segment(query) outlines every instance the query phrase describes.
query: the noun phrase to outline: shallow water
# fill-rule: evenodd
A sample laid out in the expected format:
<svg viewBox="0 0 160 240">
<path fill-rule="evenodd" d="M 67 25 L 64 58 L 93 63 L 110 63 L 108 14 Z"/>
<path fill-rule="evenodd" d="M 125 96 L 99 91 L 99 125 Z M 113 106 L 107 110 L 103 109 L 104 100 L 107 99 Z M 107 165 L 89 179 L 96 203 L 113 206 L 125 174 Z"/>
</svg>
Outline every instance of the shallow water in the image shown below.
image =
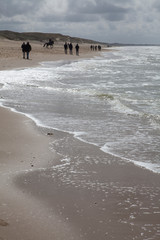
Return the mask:
<svg viewBox="0 0 160 240">
<path fill-rule="evenodd" d="M 3 105 L 24 113 L 33 118 L 37 124 L 62 131 L 72 133 L 74 137 L 97 146 L 103 151 L 118 157 L 124 161 L 132 161 L 138 166 L 147 168 L 155 172 L 160 172 L 160 99 L 159 95 L 160 91 L 160 70 L 159 66 L 160 58 L 160 47 L 123 47 L 111 52 L 102 52 L 101 56 L 88 60 L 48 62 L 42 63 L 41 67 L 18 70 L 4 71 L 1 72 L 0 83 L 2 87 L 0 91 L 1 101 Z M 99 159 L 98 162 L 106 160 Z M 53 149 L 56 143 L 53 143 Z"/>
</svg>

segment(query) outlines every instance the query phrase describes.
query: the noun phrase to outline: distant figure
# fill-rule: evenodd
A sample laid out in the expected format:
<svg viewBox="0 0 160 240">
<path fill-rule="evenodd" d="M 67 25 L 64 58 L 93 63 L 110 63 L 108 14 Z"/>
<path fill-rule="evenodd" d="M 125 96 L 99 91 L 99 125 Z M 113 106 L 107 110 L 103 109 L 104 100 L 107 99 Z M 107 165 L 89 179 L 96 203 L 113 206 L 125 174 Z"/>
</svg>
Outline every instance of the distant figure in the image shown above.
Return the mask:
<svg viewBox="0 0 160 240">
<path fill-rule="evenodd" d="M 76 51 L 76 54 L 78 57 L 79 53 L 79 45 L 77 43 L 75 47 Z"/>
<path fill-rule="evenodd" d="M 67 54 L 68 45 L 67 42 L 65 42 L 64 47 L 65 54 Z"/>
<path fill-rule="evenodd" d="M 25 46 L 25 51 L 27 55 L 27 59 L 29 59 L 29 54 L 32 49 L 31 50 L 31 46 L 28 41 L 27 44 Z"/>
<path fill-rule="evenodd" d="M 72 49 L 73 51 L 73 46 L 71 42 L 69 45 L 70 54 L 72 55 L 73 54 Z"/>
<path fill-rule="evenodd" d="M 23 44 L 21 46 L 22 51 L 23 55 L 23 59 L 25 59 L 25 47 L 26 45 L 24 41 Z"/>
<path fill-rule="evenodd" d="M 98 45 L 98 50 L 101 51 L 101 47 L 102 46 Z"/>
</svg>

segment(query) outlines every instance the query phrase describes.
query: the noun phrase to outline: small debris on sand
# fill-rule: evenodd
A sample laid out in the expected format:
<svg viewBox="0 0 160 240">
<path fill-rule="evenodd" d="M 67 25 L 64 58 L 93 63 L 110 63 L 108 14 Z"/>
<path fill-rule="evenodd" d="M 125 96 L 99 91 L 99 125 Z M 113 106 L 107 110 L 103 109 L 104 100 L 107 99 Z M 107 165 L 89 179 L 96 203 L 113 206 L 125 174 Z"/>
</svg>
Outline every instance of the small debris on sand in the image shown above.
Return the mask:
<svg viewBox="0 0 160 240">
<path fill-rule="evenodd" d="M 0 220 L 0 226 L 8 226 L 9 224 L 5 221 L 1 219 Z"/>
</svg>

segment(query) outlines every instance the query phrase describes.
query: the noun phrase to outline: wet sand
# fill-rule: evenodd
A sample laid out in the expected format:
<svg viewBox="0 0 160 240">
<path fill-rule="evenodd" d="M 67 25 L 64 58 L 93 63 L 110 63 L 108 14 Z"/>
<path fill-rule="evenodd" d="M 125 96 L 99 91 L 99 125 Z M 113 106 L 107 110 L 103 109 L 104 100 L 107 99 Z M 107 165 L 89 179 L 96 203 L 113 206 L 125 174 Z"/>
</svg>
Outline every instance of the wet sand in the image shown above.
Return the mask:
<svg viewBox="0 0 160 240">
<path fill-rule="evenodd" d="M 80 240 L 109 240 L 113 239 L 118 240 L 125 240 L 136 239 L 140 240 L 149 239 L 159 240 L 160 236 L 160 176 L 147 170 L 125 162 L 108 154 L 101 152 L 98 147 L 79 141 L 69 134 L 57 131 L 52 131 L 38 128 L 30 119 L 23 115 L 16 113 L 4 108 L 0 108 L 0 114 L 1 118 L 0 123 L 0 240 L 31 240 L 35 239 L 42 240 L 47 239 L 64 240 L 69 239 Z M 1 70 L 6 69 L 35 66 L 40 62 L 56 59 L 49 53 L 49 57 L 38 52 L 30 55 L 37 60 L 22 60 L 21 51 L 18 56 L 7 55 L 0 61 Z M 62 51 L 57 57 L 66 57 Z M 53 145 L 54 152 L 50 147 L 53 142 L 60 143 Z M 64 159 L 63 156 L 68 156 L 68 159 Z M 18 47 L 17 42 L 13 43 Z M 61 149 L 61 145 L 66 147 Z M 85 54 L 86 57 L 91 55 Z"/>
<path fill-rule="evenodd" d="M 0 239 L 7 240 L 11 239 L 14 240 L 21 239 L 25 240 L 38 239 L 67 239 L 71 239 L 72 235 L 74 239 L 79 239 L 70 225 L 64 222 L 62 218 L 55 213 L 54 209 L 44 204 L 33 196 L 31 192 L 24 189 L 17 188 L 14 182 L 15 177 L 19 175 L 23 175 L 27 186 L 29 181 L 25 179 L 29 173 L 45 168 L 49 168 L 59 160 L 59 158 L 54 151 L 49 150 L 50 135 L 46 134 L 42 134 L 31 120 L 20 114 L 12 112 L 8 109 L 0 108 L 0 114 L 1 118 L 0 125 L 0 197 Z M 37 184 L 37 192 L 41 190 Z"/>
<path fill-rule="evenodd" d="M 26 176 L 20 175 L 15 179 L 15 183 L 18 187 L 31 193 L 35 198 L 39 199 L 50 208 L 67 223 L 77 230 L 77 237 L 81 239 L 93 240 L 102 239 L 159 239 L 160 235 L 159 231 L 160 227 L 159 222 L 160 211 L 159 206 L 159 195 L 160 191 L 159 180 L 159 175 L 155 174 L 144 169 L 139 168 L 130 163 L 126 163 L 120 160 L 102 152 L 95 146 L 81 142 L 68 134 L 54 131 L 54 138 L 61 144 L 54 149 L 61 154 L 65 153 L 70 158 L 69 162 L 64 160 L 62 165 L 57 165 L 50 169 L 38 170 L 30 173 Z M 65 140 L 65 149 L 61 150 L 60 148 Z"/>
</svg>

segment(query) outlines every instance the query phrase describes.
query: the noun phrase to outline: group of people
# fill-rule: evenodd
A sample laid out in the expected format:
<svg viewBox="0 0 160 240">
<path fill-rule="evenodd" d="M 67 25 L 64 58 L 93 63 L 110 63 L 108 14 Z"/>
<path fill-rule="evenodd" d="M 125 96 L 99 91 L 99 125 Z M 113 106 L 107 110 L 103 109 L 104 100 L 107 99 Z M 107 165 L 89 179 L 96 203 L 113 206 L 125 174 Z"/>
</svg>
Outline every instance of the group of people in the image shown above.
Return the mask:
<svg viewBox="0 0 160 240">
<path fill-rule="evenodd" d="M 32 48 L 29 42 L 25 43 L 24 41 L 21 46 L 22 51 L 23 55 L 23 59 L 25 59 L 25 58 L 29 59 L 29 54 L 32 49 Z M 65 42 L 64 47 L 65 54 L 69 53 L 68 52 L 69 49 L 69 52 L 72 56 L 73 54 L 73 45 L 74 44 L 70 43 Z M 76 53 L 76 55 L 79 55 L 79 47 L 78 42 L 75 47 Z"/>
<path fill-rule="evenodd" d="M 91 44 L 90 49 L 94 51 L 94 50 L 96 51 L 98 51 L 96 50 L 101 51 L 101 46 L 99 44 L 98 46 L 96 45 L 97 46 L 92 45 Z"/>
<path fill-rule="evenodd" d="M 29 59 L 29 54 L 32 49 L 30 44 L 28 41 L 26 44 L 24 41 L 22 45 L 21 45 L 23 56 L 24 60 L 25 58 L 25 54 L 26 56 L 26 58 Z"/>
<path fill-rule="evenodd" d="M 23 42 L 23 44 L 21 46 L 23 54 L 23 58 L 25 59 L 25 56 L 28 60 L 29 58 L 29 54 L 32 49 L 30 44 L 28 41 L 27 43 Z M 69 52 L 72 56 L 73 54 L 73 45 L 74 44 L 70 43 L 65 42 L 64 47 L 64 51 L 66 55 L 68 52 L 69 49 Z M 95 50 L 101 51 L 101 46 L 99 45 L 97 46 L 91 45 L 90 48 L 93 52 L 94 50 L 97 51 Z M 79 55 L 79 47 L 78 42 L 75 47 L 76 53 L 76 55 Z"/>
<path fill-rule="evenodd" d="M 64 47 L 64 51 L 66 55 L 68 52 L 68 48 L 69 50 L 69 52 L 72 56 L 73 52 L 73 45 L 74 44 L 70 43 L 65 42 Z M 79 55 L 79 47 L 78 42 L 75 47 L 76 51 L 76 55 Z"/>
</svg>

